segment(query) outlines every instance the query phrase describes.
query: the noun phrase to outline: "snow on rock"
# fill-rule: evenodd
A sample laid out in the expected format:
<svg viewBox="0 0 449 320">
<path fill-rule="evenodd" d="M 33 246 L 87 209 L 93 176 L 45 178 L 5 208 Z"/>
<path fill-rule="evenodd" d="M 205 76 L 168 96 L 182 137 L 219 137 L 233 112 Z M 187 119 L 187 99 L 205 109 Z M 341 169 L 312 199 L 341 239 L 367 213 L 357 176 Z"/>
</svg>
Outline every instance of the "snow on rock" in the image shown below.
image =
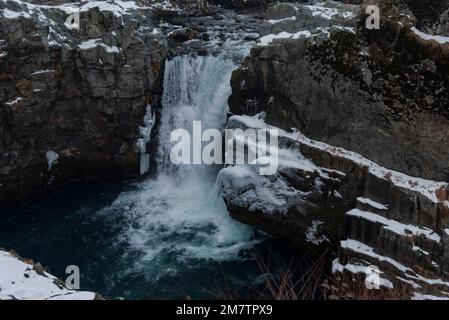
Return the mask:
<svg viewBox="0 0 449 320">
<path fill-rule="evenodd" d="M 258 44 L 261 46 L 266 46 L 270 44 L 271 44 L 277 40 L 286 39 L 292 39 L 307 38 L 311 36 L 312 35 L 310 31 L 308 30 L 304 30 L 293 34 L 291 33 L 285 32 L 285 31 L 278 34 L 270 34 L 262 37 L 258 40 Z"/>
<path fill-rule="evenodd" d="M 108 11 L 113 13 L 117 16 L 119 16 L 127 14 L 129 10 L 142 9 L 142 7 L 138 6 L 135 1 L 126 1 L 115 0 L 111 1 L 90 1 L 81 5 L 79 8 L 80 12 L 85 12 L 97 7 L 101 11 Z"/>
<path fill-rule="evenodd" d="M 343 4 L 336 2 L 328 1 L 322 3 L 318 2 L 309 5 L 303 4 L 282 3 L 271 7 L 267 13 L 267 20 L 260 26 L 260 34 L 259 45 L 264 46 L 289 39 L 293 40 L 303 38 L 308 38 L 312 36 L 319 37 L 317 36 L 329 37 L 331 31 L 336 29 L 345 30 L 354 33 L 354 20 L 356 12 L 360 11 L 360 6 L 356 5 Z"/>
<path fill-rule="evenodd" d="M 439 271 L 445 263 L 444 257 L 435 256 L 442 248 L 449 235 L 449 229 L 446 224 L 436 225 L 431 221 L 438 220 L 438 209 L 449 207 L 446 194 L 447 183 L 428 180 L 409 176 L 383 167 L 354 152 L 309 139 L 295 128 L 289 133 L 278 128 L 279 149 L 279 172 L 271 176 L 260 176 L 257 171 L 257 161 L 252 165 L 232 165 L 220 171 L 217 183 L 222 186 L 223 196 L 233 217 L 240 217 L 242 221 L 251 221 L 256 226 L 263 228 L 263 224 L 267 219 L 277 229 L 271 232 L 314 245 L 318 249 L 320 244 L 340 240 L 333 233 L 340 227 L 334 223 L 341 216 L 363 219 L 363 224 L 353 219 L 341 219 L 349 223 L 358 222 L 351 227 L 360 229 L 352 230 L 348 240 L 340 241 L 340 251 L 351 257 L 356 257 L 383 267 L 404 280 L 423 286 L 443 286 L 449 288 L 449 283 Z M 270 130 L 276 128 L 266 124 L 261 116 L 235 115 L 229 118 L 227 128 L 254 129 Z M 415 203 L 418 197 L 420 206 L 411 208 L 410 213 L 433 219 L 429 222 L 424 219 L 398 217 L 399 212 L 405 215 L 406 208 L 400 207 L 401 203 Z M 373 185 L 359 190 L 356 195 L 347 192 L 348 183 L 366 185 L 367 181 Z M 383 188 L 385 183 L 391 191 L 386 195 L 378 195 L 373 188 Z M 359 274 L 361 269 L 351 264 L 338 267 Z M 319 207 L 328 201 L 328 205 L 337 210 L 323 210 Z M 413 266 L 405 257 L 414 256 L 418 258 Z M 355 203 L 357 208 L 342 209 L 349 203 Z M 383 246 L 370 243 L 372 237 L 374 243 L 377 236 Z M 388 230 L 393 236 L 386 237 L 381 230 Z M 368 244 L 350 238 L 359 236 Z M 402 251 L 388 249 L 399 245 Z M 325 236 L 319 232 L 322 227 L 326 232 Z M 389 282 L 384 282 L 384 287 L 390 287 Z M 329 165 L 328 169 L 317 164 Z M 251 216 L 247 211 L 256 213 Z M 344 173 L 338 170 L 349 170 Z M 259 212 L 266 214 L 260 217 Z M 315 210 L 308 210 L 311 206 Z"/>
<path fill-rule="evenodd" d="M 387 206 L 374 201 L 368 198 L 360 197 L 358 197 L 357 200 L 358 201 L 363 204 L 368 205 L 377 209 L 382 210 L 387 210 L 388 208 Z"/>
<path fill-rule="evenodd" d="M 333 16 L 337 15 L 339 12 L 339 10 L 335 8 L 325 7 L 323 3 L 318 3 L 314 5 L 305 5 L 304 7 L 310 10 L 313 17 L 319 16 L 325 19 L 331 20 Z M 349 13 L 345 13 L 346 15 Z"/>
<path fill-rule="evenodd" d="M 325 234 L 320 234 L 318 230 L 319 226 L 323 224 L 323 222 L 318 220 L 312 220 L 312 225 L 307 228 L 306 233 L 306 241 L 311 243 L 315 245 L 320 245 L 325 242 L 330 242 L 329 238 L 324 235 Z"/>
<path fill-rule="evenodd" d="M 434 296 L 436 295 L 422 294 L 417 292 L 416 291 L 411 299 L 414 300 L 449 300 L 449 298 L 448 297 Z"/>
<path fill-rule="evenodd" d="M 413 270 L 403 265 L 391 258 L 383 256 L 374 252 L 374 249 L 361 242 L 352 239 L 348 239 L 340 242 L 340 247 L 348 250 L 368 256 L 377 260 L 381 262 L 386 262 L 388 263 L 403 273 L 411 272 Z"/>
<path fill-rule="evenodd" d="M 159 10 L 166 11 L 179 12 L 181 9 L 176 5 L 172 4 L 170 0 L 164 0 L 162 1 L 152 1 L 152 7 L 153 7 Z"/>
<path fill-rule="evenodd" d="M 280 170 L 292 168 L 317 175 L 315 183 L 318 187 L 320 180 L 330 179 L 333 174 L 344 178 L 344 173 L 333 172 L 326 168 L 319 167 L 301 154 L 298 146 L 305 145 L 323 151 L 337 158 L 341 158 L 350 160 L 376 177 L 388 181 L 395 186 L 417 192 L 426 197 L 432 202 L 447 205 L 447 201 L 442 202 L 437 196 L 438 191 L 447 187 L 447 183 L 434 181 L 411 177 L 402 173 L 389 170 L 365 158 L 359 154 L 309 139 L 295 129 L 291 134 L 277 128 L 280 141 L 284 138 L 298 142 L 296 148 L 279 146 L 277 153 Z M 284 214 L 298 201 L 307 195 L 307 192 L 300 191 L 294 188 L 278 175 L 268 176 L 260 176 L 257 171 L 259 162 L 257 160 L 252 164 L 230 166 L 222 170 L 219 174 L 217 182 L 222 188 L 224 197 L 229 205 L 242 208 L 249 208 L 250 212 L 260 211 L 272 215 L 278 213 Z M 436 243 L 441 243 L 441 236 L 430 228 L 416 226 L 411 224 L 404 224 L 394 220 L 386 218 L 378 214 L 355 209 L 348 212 L 347 215 L 359 216 L 381 224 L 388 229 L 400 235 L 421 235 Z M 270 130 L 276 128 L 266 124 L 260 115 L 253 116 L 242 115 L 229 117 L 228 127 L 235 128 L 246 128 Z M 358 201 L 380 210 L 388 210 L 387 206 L 363 197 L 358 197 Z M 337 195 L 339 191 L 332 193 Z"/>
<path fill-rule="evenodd" d="M 64 287 L 61 281 L 47 272 L 43 271 L 40 265 L 30 263 L 21 259 L 14 254 L 0 250 L 0 300 L 89 300 L 93 300 L 98 296 L 92 292 L 70 290 Z"/>
<path fill-rule="evenodd" d="M 310 139 L 299 131 L 295 129 L 290 133 L 278 128 L 268 125 L 262 120 L 257 117 L 243 115 L 241 116 L 232 116 L 228 121 L 236 121 L 240 122 L 249 128 L 278 129 L 279 137 L 285 137 L 314 148 L 325 151 L 334 156 L 350 160 L 357 164 L 361 167 L 365 167 L 371 174 L 381 179 L 389 180 L 393 185 L 420 193 L 435 203 L 441 202 L 437 195 L 439 191 L 448 187 L 448 182 L 439 182 L 410 176 L 403 173 L 390 170 L 370 160 L 355 152 L 349 151 L 342 148 L 332 146 L 325 143 Z M 449 202 L 444 200 L 443 204 L 449 207 Z"/>
<path fill-rule="evenodd" d="M 95 38 L 97 39 L 92 39 L 86 40 L 80 43 L 77 47 L 82 50 L 87 50 L 99 47 L 103 48 L 107 53 L 120 53 L 121 49 L 116 46 L 111 46 L 107 45 L 104 43 L 102 43 L 102 38 Z"/>
<path fill-rule="evenodd" d="M 236 166 L 230 166 L 221 170 L 217 178 L 217 182 L 221 189 L 224 197 L 232 202 L 233 206 L 244 208 L 249 208 L 250 212 L 259 211 L 271 215 L 278 213 L 285 214 L 288 212 L 289 203 L 301 197 L 301 193 L 289 186 L 284 180 L 277 178 L 269 178 L 258 174 L 257 167 L 250 165 L 238 165 Z"/>
<path fill-rule="evenodd" d="M 18 97 L 13 100 L 5 103 L 7 106 L 12 106 L 18 103 L 24 99 L 22 97 Z"/>
<path fill-rule="evenodd" d="M 279 19 L 270 19 L 269 18 L 268 23 L 273 24 L 274 24 L 285 21 L 296 21 L 296 16 L 292 16 L 290 17 Z"/>
<path fill-rule="evenodd" d="M 307 194 L 292 187 L 281 177 L 277 174 L 266 176 L 260 174 L 260 169 L 266 165 L 270 156 L 277 156 L 277 172 L 287 169 L 295 169 L 311 174 L 318 172 L 327 177 L 327 173 L 323 172 L 308 159 L 302 156 L 298 149 L 282 146 L 273 147 L 273 145 L 267 145 L 261 148 L 261 141 L 255 142 L 250 136 L 246 136 L 247 139 L 242 139 L 248 149 L 252 154 L 257 155 L 256 159 L 251 163 L 245 164 L 237 164 L 226 167 L 219 172 L 217 179 L 217 184 L 221 189 L 224 197 L 234 206 L 243 208 L 247 208 L 251 212 L 262 212 L 269 215 L 280 214 L 286 214 L 291 206 Z M 243 124 L 246 128 L 261 128 L 259 120 L 264 117 L 261 113 L 253 117 L 243 116 L 241 118 L 234 116 L 229 119 L 228 126 Z M 259 156 L 257 148 L 269 151 L 269 156 Z M 237 135 L 235 139 L 241 139 Z M 227 143 L 233 143 L 231 140 Z"/>
<path fill-rule="evenodd" d="M 419 37 L 424 40 L 429 41 L 434 41 L 440 44 L 448 44 L 449 42 L 449 37 L 447 37 L 439 35 L 431 35 L 423 32 L 419 30 L 415 27 L 414 27 L 410 29 Z"/>
<path fill-rule="evenodd" d="M 386 263 L 394 268 L 401 273 L 404 277 L 421 282 L 425 283 L 427 285 L 433 285 L 444 286 L 449 288 L 449 282 L 443 280 L 438 278 L 428 278 L 416 273 L 412 268 L 408 267 L 389 257 L 384 256 L 375 252 L 373 248 L 363 243 L 356 240 L 351 239 L 347 239 L 340 242 L 340 248 L 348 250 L 358 254 L 372 258 L 377 261 L 381 263 Z"/>
<path fill-rule="evenodd" d="M 332 273 L 339 273 L 348 272 L 354 275 L 363 274 L 367 277 L 372 274 L 373 270 L 373 266 L 369 265 L 356 264 L 348 263 L 344 265 L 339 261 L 339 258 L 336 258 L 332 263 Z M 380 276 L 384 273 L 379 270 L 379 285 L 389 289 L 393 289 L 394 287 L 393 283 L 387 279 Z M 378 269 L 376 265 L 376 272 Z"/>
<path fill-rule="evenodd" d="M 86 40 L 80 43 L 78 46 L 81 50 L 86 50 L 91 49 L 97 47 L 102 40 L 101 38 L 96 38 L 98 39 L 92 39 Z"/>
<path fill-rule="evenodd" d="M 52 150 L 48 150 L 46 153 L 46 157 L 48 169 L 49 173 L 51 171 L 53 164 L 57 163 L 59 156 L 56 152 Z"/>
<path fill-rule="evenodd" d="M 400 172 L 393 171 L 381 166 L 357 153 L 329 145 L 325 143 L 313 140 L 308 138 L 299 131 L 295 131 L 291 136 L 300 142 L 321 150 L 324 150 L 336 156 L 351 160 L 359 165 L 368 169 L 370 173 L 378 177 L 379 178 L 388 180 L 394 185 L 418 192 L 425 196 L 435 203 L 439 202 L 437 195 L 438 190 L 448 187 L 448 183 L 444 182 L 439 182 L 410 176 Z"/>
<path fill-rule="evenodd" d="M 122 19 L 123 24 L 123 17 L 131 15 L 137 12 L 133 17 L 140 17 L 145 15 L 139 11 L 147 10 L 151 10 L 150 6 L 145 7 L 137 5 L 135 1 L 123 1 L 119 0 L 105 1 L 81 1 L 57 5 L 43 4 L 34 4 L 20 0 L 0 0 L 0 18 L 15 20 L 18 19 L 34 19 L 37 23 L 48 27 L 48 32 L 47 45 L 52 46 L 57 46 L 63 44 L 71 46 L 73 41 L 77 38 L 69 39 L 76 33 L 73 33 L 73 25 L 67 22 L 68 17 L 75 13 L 83 14 L 92 10 L 97 9 L 103 12 L 110 12 L 115 16 Z M 86 49 L 96 45 L 93 39 L 89 42 L 80 44 L 80 48 Z M 106 46 L 105 49 L 109 52 L 117 52 L 119 48 Z M 61 24 L 61 20 L 66 22 Z"/>
<path fill-rule="evenodd" d="M 423 235 L 428 239 L 435 242 L 439 243 L 441 241 L 441 237 L 437 233 L 432 230 L 428 228 L 422 228 L 412 225 L 408 224 L 404 224 L 392 219 L 388 219 L 380 215 L 371 212 L 363 211 L 359 209 L 353 209 L 345 214 L 349 216 L 360 217 L 369 221 L 381 224 L 383 225 L 383 228 L 391 231 L 399 235 L 405 236 L 409 236 L 414 235 L 419 236 Z"/>
</svg>

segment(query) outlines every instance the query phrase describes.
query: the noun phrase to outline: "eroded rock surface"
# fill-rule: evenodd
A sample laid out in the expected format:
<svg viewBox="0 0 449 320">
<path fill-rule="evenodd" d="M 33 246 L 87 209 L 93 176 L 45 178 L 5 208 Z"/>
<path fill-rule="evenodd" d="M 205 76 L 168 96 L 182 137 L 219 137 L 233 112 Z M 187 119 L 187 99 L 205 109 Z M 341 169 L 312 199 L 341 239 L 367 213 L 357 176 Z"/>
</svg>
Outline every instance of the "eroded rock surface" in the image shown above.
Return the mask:
<svg viewBox="0 0 449 320">
<path fill-rule="evenodd" d="M 158 107 L 166 49 L 161 35 L 154 30 L 152 9 L 140 7 L 133 1 L 111 3 L 100 1 L 72 4 L 80 9 L 80 30 L 74 30 L 65 24 L 67 18 L 74 10 L 66 4 L 52 6 L 33 4 L 22 1 L 2 0 L 0 6 L 0 202 L 11 201 L 39 191 L 69 183 L 104 178 L 132 177 L 138 175 L 140 154 L 136 144 L 142 133 L 138 126 L 146 127 L 143 121 L 148 105 Z"/>
<path fill-rule="evenodd" d="M 449 289 L 449 261 L 448 257 L 449 205 L 448 184 L 409 176 L 380 166 L 356 153 L 307 138 L 299 131 L 287 132 L 279 130 L 279 170 L 275 175 L 261 176 L 256 165 L 236 165 L 227 167 L 220 172 L 218 182 L 232 217 L 276 236 L 289 239 L 305 249 L 319 253 L 329 249 L 339 252 L 340 258 L 334 261 L 334 272 L 352 271 L 363 272 L 370 264 L 379 267 L 385 273 L 382 277 L 384 285 L 389 287 L 402 279 L 432 292 Z M 232 116 L 226 128 L 255 129 L 272 128 L 256 117 L 242 116 Z"/>
<path fill-rule="evenodd" d="M 364 16 L 356 13 L 357 6 L 332 3 L 312 6 L 291 5 L 290 9 L 279 9 L 289 5 L 282 4 L 271 10 L 267 16 L 268 21 L 262 29 L 262 34 L 270 32 L 261 38 L 259 47 L 253 48 L 251 55 L 233 75 L 232 81 L 233 93 L 230 99 L 231 111 L 238 114 L 253 114 L 266 110 L 269 123 L 285 129 L 296 127 L 312 138 L 317 139 L 358 152 L 383 165 L 412 175 L 438 180 L 446 180 L 449 174 L 447 162 L 449 150 L 446 137 L 449 127 L 447 104 L 449 100 L 446 56 L 447 38 L 425 34 L 408 24 L 400 23 L 394 19 L 384 20 L 380 31 L 365 29 Z"/>
<path fill-rule="evenodd" d="M 266 112 L 266 123 L 293 132 L 280 134 L 280 148 L 289 150 L 287 159 L 284 151 L 280 152 L 281 165 L 277 174 L 271 177 L 257 176 L 258 172 L 232 165 L 220 173 L 224 197 L 233 217 L 275 235 L 288 238 L 305 248 L 320 251 L 330 247 L 339 252 L 339 258 L 334 261 L 334 272 L 368 274 L 371 265 L 381 268 L 381 286 L 392 288 L 399 282 L 418 292 L 414 298 L 428 297 L 436 293 L 442 297 L 447 290 L 449 275 L 448 244 L 449 208 L 447 185 L 448 177 L 448 145 L 446 137 L 449 128 L 447 104 L 449 98 L 446 55 L 449 38 L 436 32 L 445 27 L 438 15 L 419 15 L 415 6 L 399 1 L 389 8 L 390 17 L 383 20 L 379 31 L 366 29 L 363 1 L 347 1 L 343 4 L 331 1 L 313 4 L 279 4 L 268 10 L 266 22 L 261 27 L 259 43 L 232 77 L 231 83 L 233 90 L 229 103 L 234 114 L 256 115 Z M 228 127 L 264 128 L 264 122 L 245 116 L 232 116 L 229 121 Z M 291 152 L 296 153 L 296 161 L 291 161 Z"/>
</svg>

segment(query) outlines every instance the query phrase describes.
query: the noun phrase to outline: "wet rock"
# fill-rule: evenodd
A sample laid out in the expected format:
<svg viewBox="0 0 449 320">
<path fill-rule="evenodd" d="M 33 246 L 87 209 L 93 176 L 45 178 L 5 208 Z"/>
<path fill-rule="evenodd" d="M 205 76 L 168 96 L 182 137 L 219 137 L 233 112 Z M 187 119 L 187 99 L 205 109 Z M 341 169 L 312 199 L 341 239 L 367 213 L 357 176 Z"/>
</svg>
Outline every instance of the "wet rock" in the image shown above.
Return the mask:
<svg viewBox="0 0 449 320">
<path fill-rule="evenodd" d="M 367 31 L 356 6 L 344 4 L 320 5 L 314 9 L 296 3 L 273 6 L 270 20 L 262 25 L 260 45 L 253 48 L 250 55 L 239 69 L 234 72 L 231 79 L 232 93 L 229 102 L 233 114 L 253 115 L 265 111 L 267 123 L 286 130 L 298 127 L 300 134 L 289 134 L 281 139 L 297 139 L 293 148 L 313 163 L 315 176 L 295 170 L 282 168 L 271 180 L 254 180 L 246 184 L 229 168 L 226 175 L 240 187 L 237 193 L 223 193 L 232 217 L 277 236 L 287 238 L 307 250 L 323 250 L 327 245 L 341 253 L 339 269 L 361 272 L 370 264 L 377 266 L 387 274 L 383 284 L 389 288 L 400 276 L 409 282 L 441 291 L 449 288 L 448 258 L 448 234 L 447 182 L 449 173 L 446 163 L 449 155 L 445 136 L 449 128 L 449 114 L 445 111 L 449 98 L 447 82 L 446 48 L 411 27 L 412 22 L 430 27 L 431 14 L 418 14 L 415 6 L 405 7 L 394 5 L 391 9 L 392 20 L 384 19 L 380 32 Z M 275 210 L 267 205 L 265 211 L 260 209 L 266 190 L 277 190 L 269 193 L 279 205 Z M 330 241 L 317 246 L 306 239 L 325 236 Z M 235 127 L 236 118 L 246 125 L 251 122 L 233 115 L 228 125 Z M 295 194 L 296 202 L 287 197 L 291 193 Z M 413 16 L 405 17 L 400 13 L 411 12 Z"/>
<path fill-rule="evenodd" d="M 204 32 L 201 36 L 202 40 L 205 41 L 209 41 L 210 39 L 210 38 L 209 34 L 205 33 Z"/>
<path fill-rule="evenodd" d="M 187 28 L 180 28 L 182 29 L 178 29 L 172 32 L 170 35 L 171 38 L 177 41 L 181 41 L 181 42 L 190 40 L 194 39 L 197 35 L 198 31 L 193 29 Z"/>
<path fill-rule="evenodd" d="M 37 263 L 33 265 L 33 270 L 38 274 L 42 276 L 45 276 L 45 271 L 41 264 L 39 263 Z"/>
</svg>

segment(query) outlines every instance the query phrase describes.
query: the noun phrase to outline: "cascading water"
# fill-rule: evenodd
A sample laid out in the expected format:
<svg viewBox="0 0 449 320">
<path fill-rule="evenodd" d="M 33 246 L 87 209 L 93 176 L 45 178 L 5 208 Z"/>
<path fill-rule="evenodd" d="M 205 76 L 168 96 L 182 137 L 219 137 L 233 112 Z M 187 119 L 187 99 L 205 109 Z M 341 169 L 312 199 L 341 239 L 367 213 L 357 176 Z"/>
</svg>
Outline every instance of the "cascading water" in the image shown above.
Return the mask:
<svg viewBox="0 0 449 320">
<path fill-rule="evenodd" d="M 226 121 L 227 99 L 230 94 L 230 75 L 243 55 L 243 49 L 230 49 L 216 56 L 179 56 L 167 62 L 164 81 L 163 107 L 159 134 L 159 146 L 157 157 L 158 175 L 156 179 L 148 180 L 140 184 L 137 189 L 121 194 L 111 206 L 103 210 L 103 214 L 119 214 L 124 216 L 127 225 L 118 236 L 120 240 L 125 242 L 139 256 L 128 272 L 144 271 L 145 276 L 157 279 L 167 274 L 176 274 L 180 268 L 195 266 L 200 259 L 223 261 L 237 258 L 241 250 L 254 245 L 252 229 L 232 220 L 229 216 L 224 202 L 214 189 L 218 167 L 205 165 L 192 165 L 174 166 L 170 160 L 170 133 L 175 129 L 182 128 L 191 130 L 193 120 L 200 120 L 205 128 L 222 128 Z"/>
</svg>

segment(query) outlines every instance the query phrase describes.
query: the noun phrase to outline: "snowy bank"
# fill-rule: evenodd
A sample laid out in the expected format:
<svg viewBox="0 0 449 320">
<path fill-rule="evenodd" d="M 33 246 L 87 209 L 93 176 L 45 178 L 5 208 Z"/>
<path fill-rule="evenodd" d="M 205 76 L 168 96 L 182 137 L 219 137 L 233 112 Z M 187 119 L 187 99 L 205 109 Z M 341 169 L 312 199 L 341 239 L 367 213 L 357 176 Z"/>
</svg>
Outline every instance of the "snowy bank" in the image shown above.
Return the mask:
<svg viewBox="0 0 449 320">
<path fill-rule="evenodd" d="M 14 252 L 6 252 L 0 250 L 0 300 L 95 300 L 101 298 L 98 294 L 92 292 L 71 290 L 67 289 L 61 280 L 44 271 L 41 265 L 30 260 L 25 260 L 16 255 Z"/>
</svg>

